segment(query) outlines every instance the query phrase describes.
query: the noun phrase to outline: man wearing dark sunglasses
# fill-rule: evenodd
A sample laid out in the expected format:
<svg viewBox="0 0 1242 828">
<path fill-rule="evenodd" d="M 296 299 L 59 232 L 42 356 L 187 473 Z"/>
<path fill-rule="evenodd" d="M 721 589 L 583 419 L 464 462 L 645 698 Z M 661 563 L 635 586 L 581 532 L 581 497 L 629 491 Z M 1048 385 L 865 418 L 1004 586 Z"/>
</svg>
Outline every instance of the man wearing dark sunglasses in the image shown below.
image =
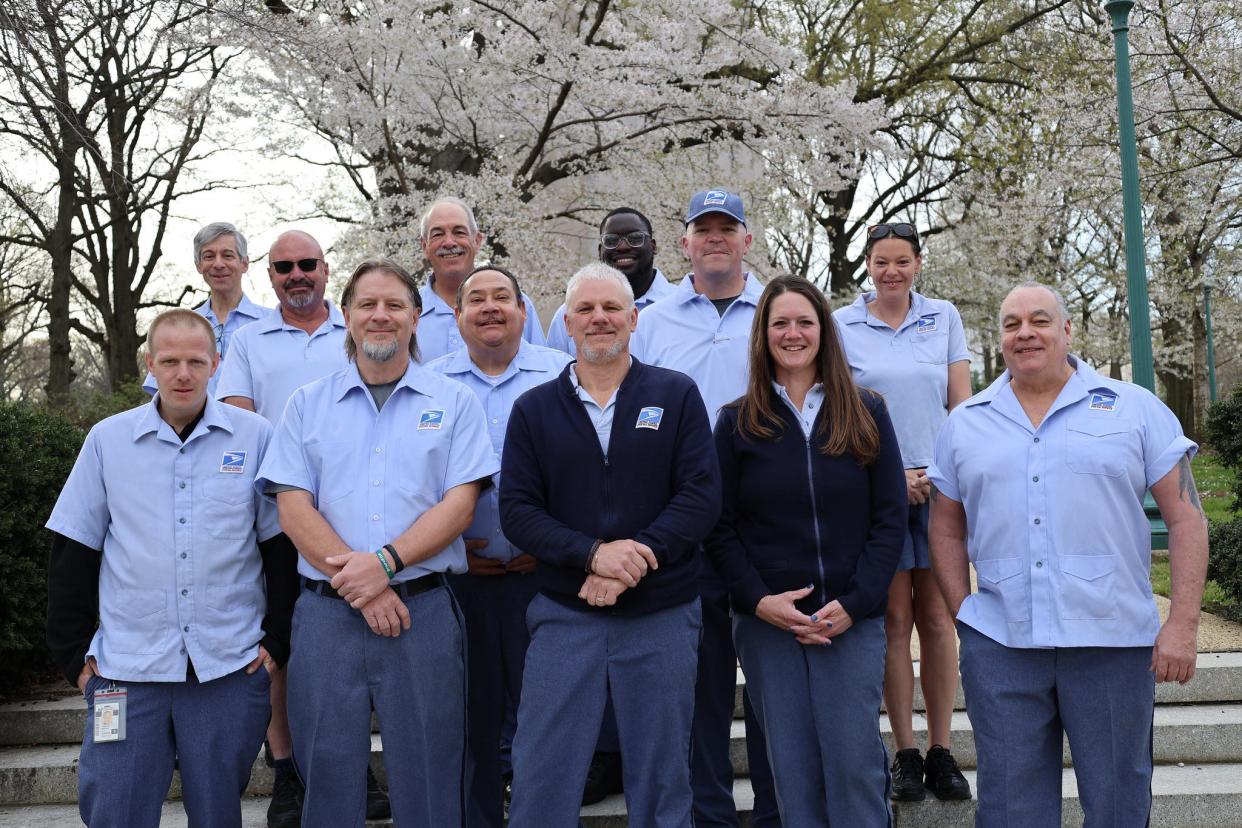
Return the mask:
<svg viewBox="0 0 1242 828">
<path fill-rule="evenodd" d="M 599 229 L 600 235 L 597 250 L 600 261 L 621 271 L 630 282 L 635 298 L 635 305 L 639 312 L 659 299 L 673 292 L 674 288 L 653 262 L 657 247 L 650 219 L 632 207 L 619 207 L 611 211 L 604 217 Z M 564 319 L 566 308 L 563 304 L 553 315 L 548 330 L 548 346 L 575 355 L 575 345 L 568 335 Z"/>
<path fill-rule="evenodd" d="M 287 401 L 298 388 L 349 366 L 344 349 L 346 326 L 341 310 L 324 298 L 330 269 L 318 242 L 306 232 L 291 230 L 279 235 L 269 250 L 268 274 L 280 304 L 276 312 L 236 333 L 220 370 L 216 396 L 222 401 L 260 414 L 275 425 L 279 425 Z M 272 718 L 267 735 L 276 773 L 268 819 L 269 828 L 293 828 L 301 823 L 302 787 L 292 765 L 292 745 L 287 718 L 285 670 L 281 669 L 272 674 Z M 383 796 L 376 784 L 368 784 L 368 814 L 388 816 L 388 800 L 372 802 Z"/>
<path fill-rule="evenodd" d="M 232 335 L 242 327 L 269 314 L 271 310 L 253 302 L 243 291 L 242 278 L 249 268 L 249 262 L 246 238 L 234 225 L 226 222 L 213 222 L 203 227 L 193 238 L 194 265 L 209 289 L 209 299 L 193 310 L 206 318 L 213 328 L 216 348 L 222 362 L 226 356 Z M 142 387 L 151 395 L 158 391 L 154 373 L 148 372 Z M 208 394 L 214 399 L 219 375 L 218 369 L 208 382 Z"/>
</svg>

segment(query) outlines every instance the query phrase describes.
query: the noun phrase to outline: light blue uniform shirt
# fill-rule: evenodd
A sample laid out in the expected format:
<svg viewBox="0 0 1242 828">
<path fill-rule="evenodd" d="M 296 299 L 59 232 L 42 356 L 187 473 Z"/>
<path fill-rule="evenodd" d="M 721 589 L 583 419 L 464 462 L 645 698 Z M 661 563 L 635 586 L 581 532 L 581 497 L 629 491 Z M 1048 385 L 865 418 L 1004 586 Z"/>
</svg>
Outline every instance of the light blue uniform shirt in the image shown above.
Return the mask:
<svg viewBox="0 0 1242 828">
<path fill-rule="evenodd" d="M 1075 369 L 1038 429 L 1033 429 L 1010 385 L 1009 372 L 951 412 L 936 442 L 934 462 L 926 474 L 943 495 L 962 503 L 966 514 L 969 556 L 978 576 L 979 591 L 966 598 L 957 619 L 1001 644 L 1014 648 L 1107 646 L 1144 647 L 1153 645 L 1160 624 L 1150 585 L 1150 527 L 1143 508 L 1144 493 L 1198 447 L 1185 437 L 1174 414 L 1150 392 L 1132 384 L 1104 377 L 1071 356 Z"/>
<path fill-rule="evenodd" d="M 209 681 L 239 670 L 257 656 L 266 604 L 261 556 L 256 544 L 280 533 L 276 510 L 254 494 L 253 481 L 272 434 L 271 424 L 253 413 L 208 400 L 203 416 L 184 444 L 159 415 L 156 396 L 149 404 L 107 418 L 92 428 L 47 523 L 47 528 L 103 553 L 99 581 L 99 626 L 88 649 L 103 676 L 121 681 L 185 682 L 189 657 L 200 681 Z"/>
<path fill-rule="evenodd" d="M 224 358 L 228 353 L 231 337 L 238 329 L 272 313 L 271 309 L 256 304 L 243 294 L 238 306 L 229 313 L 224 323 L 220 323 L 211 306 L 210 300 L 194 309 L 211 324 L 215 333 L 217 347 L 221 358 L 221 364 L 208 382 L 208 397 L 216 398 L 215 390 L 219 379 Z M 148 371 L 142 388 L 150 394 L 157 392 L 157 383 L 153 374 Z"/>
<path fill-rule="evenodd" d="M 805 438 L 811 438 L 816 418 L 823 406 L 825 395 L 822 383 L 815 383 L 808 391 L 804 400 L 802 409 L 798 409 L 789 396 L 785 388 L 774 381 L 772 385 L 778 396 L 797 417 Z"/>
<path fill-rule="evenodd" d="M 763 286 L 753 274 L 746 273 L 743 292 L 722 317 L 707 297 L 694 291 L 693 274 L 683 279 L 673 293 L 651 305 L 640 315 L 638 325 L 630 344 L 631 355 L 643 362 L 685 373 L 694 380 L 702 396 L 713 426 L 721 407 L 744 395 L 748 380 L 748 343 L 753 318 Z"/>
<path fill-rule="evenodd" d="M 427 370 L 442 374 L 463 384 L 474 393 L 482 405 L 495 462 L 498 466 L 501 460 L 508 419 L 515 401 L 526 390 L 555 379 L 571 358 L 562 352 L 522 341 L 517 353 L 505 371 L 496 377 L 489 377 L 474 364 L 466 349 L 441 357 L 426 365 Z M 523 552 L 511 544 L 502 533 L 499 511 L 500 472 L 493 475 L 493 487 L 480 495 L 470 527 L 463 534 L 464 538 L 488 540 L 488 545 L 474 554 L 506 563 Z"/>
<path fill-rule="evenodd" d="M 465 343 L 461 337 L 452 306 L 439 297 L 433 289 L 434 275 L 420 291 L 422 306 L 416 333 L 421 362 L 425 365 L 442 356 L 453 353 L 465 347 Z M 522 297 L 526 312 L 526 320 L 523 330 L 523 340 L 542 347 L 546 343 L 538 313 L 531 299 L 523 292 Z"/>
<path fill-rule="evenodd" d="M 288 400 L 296 389 L 304 385 L 349 366 L 344 350 L 346 328 L 344 318 L 339 308 L 329 302 L 329 318 L 312 334 L 286 323 L 279 309 L 255 323 L 242 328 L 233 339 L 229 355 L 218 372 L 217 399 L 238 396 L 252 399 L 258 413 L 274 424 L 279 423 Z"/>
<path fill-rule="evenodd" d="M 317 509 L 352 551 L 372 551 L 402 535 L 425 511 L 440 503 L 450 488 L 492 476 L 499 470 L 479 401 L 465 386 L 410 362 L 406 371 L 379 412 L 355 364 L 294 391 L 255 482 L 260 492 L 270 484 L 293 486 L 314 494 Z M 458 536 L 441 552 L 396 574 L 395 583 L 438 572 L 465 572 L 466 564 L 463 540 Z M 298 573 L 322 581 L 328 577 L 299 556 Z"/>
<path fill-rule="evenodd" d="M 571 365 L 569 371 L 569 378 L 577 396 L 584 404 L 585 409 L 599 440 L 603 455 L 607 457 L 610 444 L 610 437 L 614 418 L 616 398 L 620 386 L 614 390 L 610 397 L 603 406 L 599 405 L 587 390 L 581 386 L 577 377 L 575 368 Z M 628 363 L 632 365 L 632 357 Z"/>
<path fill-rule="evenodd" d="M 547 346 L 564 352 L 576 357 L 576 345 L 568 334 L 564 319 L 567 307 L 563 302 L 555 313 L 549 326 L 547 338 Z M 675 286 L 670 283 L 661 271 L 657 267 L 651 284 L 643 296 L 635 298 L 635 307 L 640 312 L 645 308 L 675 291 Z"/>
<path fill-rule="evenodd" d="M 901 450 L 905 469 L 924 468 L 931 463 L 936 436 L 948 415 L 948 365 L 970 359 L 960 315 L 950 302 L 925 297 L 912 290 L 910 311 L 896 332 L 868 311 L 866 303 L 876 297 L 874 291 L 864 294 L 851 304 L 834 312 L 833 316 L 855 382 L 884 396 Z"/>
</svg>

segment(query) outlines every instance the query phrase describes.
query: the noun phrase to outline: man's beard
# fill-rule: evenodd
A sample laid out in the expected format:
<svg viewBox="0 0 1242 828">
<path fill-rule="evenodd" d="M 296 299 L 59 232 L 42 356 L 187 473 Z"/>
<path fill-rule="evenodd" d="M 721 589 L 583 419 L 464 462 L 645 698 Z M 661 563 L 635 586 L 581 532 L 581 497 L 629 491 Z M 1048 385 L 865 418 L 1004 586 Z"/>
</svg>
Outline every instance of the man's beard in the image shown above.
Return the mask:
<svg viewBox="0 0 1242 828">
<path fill-rule="evenodd" d="M 590 363 L 597 364 L 607 363 L 613 361 L 625 350 L 626 343 L 616 339 L 612 344 L 605 348 L 601 349 L 594 349 L 585 344 L 578 351 L 581 358 Z"/>
<path fill-rule="evenodd" d="M 371 360 L 377 362 L 387 362 L 395 357 L 399 348 L 399 344 L 396 340 L 392 340 L 382 343 L 378 343 L 366 341 L 362 343 L 361 350 Z"/>
</svg>

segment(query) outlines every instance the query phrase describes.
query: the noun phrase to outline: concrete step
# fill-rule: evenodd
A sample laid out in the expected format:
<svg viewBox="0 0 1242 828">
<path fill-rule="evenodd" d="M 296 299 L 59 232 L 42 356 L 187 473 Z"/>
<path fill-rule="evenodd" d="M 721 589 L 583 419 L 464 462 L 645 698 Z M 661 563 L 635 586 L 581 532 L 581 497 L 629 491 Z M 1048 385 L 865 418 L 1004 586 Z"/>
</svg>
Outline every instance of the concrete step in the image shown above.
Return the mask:
<svg viewBox="0 0 1242 828">
<path fill-rule="evenodd" d="M 1151 824 L 1167 828 L 1237 828 L 1242 822 L 1242 764 L 1159 766 L 1155 768 L 1152 787 L 1154 798 Z M 895 828 L 972 828 L 975 802 L 941 802 L 930 799 L 922 802 L 894 804 Z M 75 804 L 0 807 L 0 828 L 63 828 L 80 824 Z M 615 796 L 582 810 L 583 824 L 589 828 L 627 828 L 623 797 Z M 1082 819 L 1073 772 L 1066 770 L 1063 777 L 1063 828 L 1081 828 Z M 265 798 L 243 799 L 243 828 L 264 828 L 267 803 Z M 734 795 L 743 826 L 748 826 L 753 797 L 748 780 L 739 780 L 734 786 Z M 162 828 L 186 828 L 187 820 L 179 801 L 165 804 L 161 822 Z M 975 773 L 966 772 L 972 787 L 976 784 Z M 388 826 L 391 822 L 375 822 L 368 826 Z"/>
<path fill-rule="evenodd" d="M 1195 705 L 1161 705 L 1155 711 L 1154 751 L 1157 763 L 1242 763 L 1242 702 Z M 80 744 L 0 748 L 0 805 L 68 803 L 76 800 L 77 767 Z M 952 746 L 955 756 L 963 768 L 975 768 L 976 756 L 968 718 L 964 713 L 954 713 L 952 725 Z M 730 758 L 736 774 L 746 776 L 749 770 L 745 747 L 745 723 L 735 719 L 731 728 Z M 247 792 L 251 795 L 270 794 L 272 775 L 258 756 Z M 372 765 L 380 779 L 384 779 L 381 741 L 378 734 L 372 734 Z M 895 750 L 887 717 L 880 720 L 882 734 L 891 755 Z M 925 721 L 915 716 L 915 735 L 921 745 L 925 740 Z M 179 797 L 179 784 L 175 775 L 170 797 Z M 1066 767 L 1071 762 L 1068 747 L 1065 753 Z"/>
<path fill-rule="evenodd" d="M 0 704 L 0 746 L 72 744 L 80 742 L 83 736 L 85 702 L 79 694 L 73 693 L 45 699 Z M 1196 677 L 1188 685 L 1166 684 L 1157 685 L 1157 704 L 1187 704 L 1229 701 L 1242 701 L 1242 652 L 1199 654 Z M 741 696 L 746 677 L 738 669 L 738 689 L 735 701 L 735 718 L 742 718 Z M 925 711 L 921 691 L 916 682 L 914 711 Z M 959 711 L 965 709 L 959 685 L 955 708 Z M 916 676 L 919 665 L 915 662 Z"/>
</svg>

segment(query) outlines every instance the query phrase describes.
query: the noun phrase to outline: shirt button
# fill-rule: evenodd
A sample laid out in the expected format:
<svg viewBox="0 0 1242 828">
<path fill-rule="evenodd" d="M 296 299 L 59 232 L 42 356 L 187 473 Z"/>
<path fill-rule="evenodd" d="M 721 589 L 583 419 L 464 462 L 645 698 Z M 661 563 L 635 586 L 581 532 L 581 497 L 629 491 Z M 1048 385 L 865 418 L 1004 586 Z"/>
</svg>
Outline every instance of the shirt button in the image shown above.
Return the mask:
<svg viewBox="0 0 1242 828">
<path fill-rule="evenodd" d="M 381 481 L 379 480 L 373 480 L 372 486 L 379 486 L 381 485 Z"/>
<path fill-rule="evenodd" d="M 490 421 L 494 424 L 498 424 L 499 421 L 498 418 L 494 418 Z"/>
<path fill-rule="evenodd" d="M 180 554 L 180 556 L 182 559 L 186 559 L 187 557 L 187 553 L 184 553 L 184 552 Z"/>
<path fill-rule="evenodd" d="M 1039 525 L 1041 522 L 1040 518 L 1035 518 L 1034 520 L 1034 524 Z"/>
<path fill-rule="evenodd" d="M 1042 568 L 1043 564 L 1043 562 L 1041 561 L 1037 561 L 1036 563 L 1036 567 L 1038 568 Z"/>
<path fill-rule="evenodd" d="M 180 649 L 180 654 L 183 654 L 183 656 L 186 652 L 185 648 L 183 647 L 181 648 Z"/>
<path fill-rule="evenodd" d="M 1037 483 L 1040 479 L 1038 475 L 1034 476 L 1033 476 L 1032 480 Z"/>
<path fill-rule="evenodd" d="M 380 520 L 380 515 L 378 514 L 374 514 L 370 517 L 372 521 L 376 521 Z"/>
<path fill-rule="evenodd" d="M 1033 438 L 1033 442 L 1035 443 L 1039 443 L 1040 442 L 1040 438 L 1037 436 Z"/>
<path fill-rule="evenodd" d="M 182 589 L 181 591 L 181 595 L 183 596 L 187 596 L 188 594 L 188 589 Z"/>
<path fill-rule="evenodd" d="M 375 447 L 374 451 L 377 455 L 378 454 L 382 452 L 382 448 L 380 447 Z"/>
<path fill-rule="evenodd" d="M 808 403 L 808 408 L 812 409 L 814 408 L 814 404 L 812 403 Z"/>
<path fill-rule="evenodd" d="M 179 517 L 179 523 L 182 524 L 186 524 L 187 521 L 185 517 L 181 517 L 180 519 Z"/>
<path fill-rule="evenodd" d="M 187 625 L 183 627 L 183 631 L 188 633 L 190 631 L 190 627 Z"/>
<path fill-rule="evenodd" d="M 182 480 L 179 484 L 179 488 L 183 489 L 186 487 L 186 483 Z"/>
</svg>

